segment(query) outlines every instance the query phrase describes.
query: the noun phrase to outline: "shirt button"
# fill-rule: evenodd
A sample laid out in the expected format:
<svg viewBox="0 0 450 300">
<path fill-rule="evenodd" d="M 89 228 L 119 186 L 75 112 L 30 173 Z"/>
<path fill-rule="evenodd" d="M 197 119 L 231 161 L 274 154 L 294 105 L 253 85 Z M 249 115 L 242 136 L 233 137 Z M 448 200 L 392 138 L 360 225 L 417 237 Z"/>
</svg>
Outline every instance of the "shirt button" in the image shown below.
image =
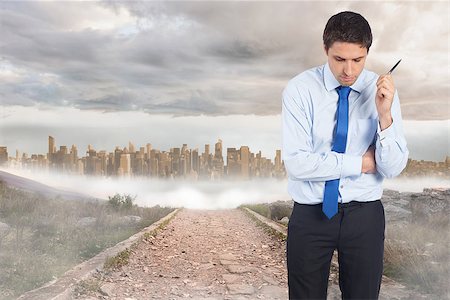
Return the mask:
<svg viewBox="0 0 450 300">
<path fill-rule="evenodd" d="M 343 185 L 341 185 L 340 188 L 343 188 Z"/>
</svg>

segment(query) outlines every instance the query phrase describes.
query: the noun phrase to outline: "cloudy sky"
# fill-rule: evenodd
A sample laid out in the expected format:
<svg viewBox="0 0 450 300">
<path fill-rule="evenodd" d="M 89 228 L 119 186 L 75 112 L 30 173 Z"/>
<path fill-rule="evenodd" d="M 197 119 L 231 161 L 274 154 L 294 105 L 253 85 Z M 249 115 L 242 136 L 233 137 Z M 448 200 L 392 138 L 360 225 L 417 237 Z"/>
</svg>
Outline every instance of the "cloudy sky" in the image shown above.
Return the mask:
<svg viewBox="0 0 450 300">
<path fill-rule="evenodd" d="M 54 135 L 58 146 L 76 144 L 83 151 L 89 143 L 97 149 L 113 150 L 115 145 L 126 146 L 130 140 L 140 147 L 148 142 L 164 151 L 187 143 L 190 148 L 203 150 L 204 144 L 214 144 L 220 137 L 224 142 L 224 149 L 248 144 L 253 152 L 263 150 L 263 156 L 273 159 L 276 149 L 281 149 L 281 92 L 289 79 L 304 70 L 326 62 L 321 39 L 324 26 L 330 16 L 342 10 L 353 10 L 365 16 L 371 25 L 374 39 L 366 65 L 367 69 L 383 74 L 401 57 L 402 62 L 393 75 L 399 92 L 407 139 L 412 158 L 442 160 L 449 152 L 449 7 L 447 1 L 423 2 L 394 1 L 384 2 L 160 2 L 1 2 L 0 6 L 0 145 L 7 145 L 11 156 L 16 149 L 30 153 L 47 153 L 47 135 Z"/>
</svg>

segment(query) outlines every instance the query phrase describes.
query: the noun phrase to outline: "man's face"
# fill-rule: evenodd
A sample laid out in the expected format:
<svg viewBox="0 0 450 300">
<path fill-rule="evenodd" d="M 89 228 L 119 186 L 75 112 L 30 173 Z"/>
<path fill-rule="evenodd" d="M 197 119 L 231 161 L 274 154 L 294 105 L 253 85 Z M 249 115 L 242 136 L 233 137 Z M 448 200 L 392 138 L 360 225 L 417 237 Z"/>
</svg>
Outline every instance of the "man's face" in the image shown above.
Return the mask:
<svg viewBox="0 0 450 300">
<path fill-rule="evenodd" d="M 366 58 L 368 53 L 367 48 L 355 43 L 341 42 L 334 42 L 329 49 L 324 51 L 328 57 L 328 61 L 331 71 L 340 84 L 344 86 L 351 86 L 357 79 L 364 67 Z"/>
</svg>

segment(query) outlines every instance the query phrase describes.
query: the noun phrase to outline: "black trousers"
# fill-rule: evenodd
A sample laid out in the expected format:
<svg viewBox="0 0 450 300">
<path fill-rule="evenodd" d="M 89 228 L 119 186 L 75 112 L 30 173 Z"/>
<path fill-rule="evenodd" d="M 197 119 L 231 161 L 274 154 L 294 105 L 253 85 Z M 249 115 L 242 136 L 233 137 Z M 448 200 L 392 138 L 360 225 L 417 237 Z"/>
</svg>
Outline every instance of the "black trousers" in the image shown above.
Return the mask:
<svg viewBox="0 0 450 300">
<path fill-rule="evenodd" d="M 328 280 L 332 255 L 336 248 L 338 252 L 339 272 L 339 284 L 343 299 L 378 299 L 383 268 L 383 264 L 385 221 L 384 209 L 380 200 L 368 202 L 352 202 L 338 205 L 338 212 L 330 221 L 322 211 L 322 204 L 310 205 L 295 203 L 288 226 L 287 249 L 287 258 L 289 299 L 327 299 Z"/>
</svg>

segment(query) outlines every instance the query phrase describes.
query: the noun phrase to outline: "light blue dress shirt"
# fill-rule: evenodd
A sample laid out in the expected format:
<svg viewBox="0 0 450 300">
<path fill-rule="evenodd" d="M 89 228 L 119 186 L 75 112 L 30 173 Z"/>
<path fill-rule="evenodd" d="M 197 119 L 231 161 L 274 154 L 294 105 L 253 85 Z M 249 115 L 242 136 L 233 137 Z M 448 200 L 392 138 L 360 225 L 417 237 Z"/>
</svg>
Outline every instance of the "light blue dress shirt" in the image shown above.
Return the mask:
<svg viewBox="0 0 450 300">
<path fill-rule="evenodd" d="M 310 69 L 298 75 L 289 81 L 283 92 L 282 103 L 282 157 L 288 176 L 288 192 L 295 202 L 306 204 L 317 204 L 323 202 L 324 189 L 326 180 L 340 179 L 338 202 L 345 203 L 352 201 L 373 201 L 381 198 L 383 192 L 382 185 L 383 179 L 397 176 L 406 166 L 409 153 L 403 131 L 400 104 L 397 91 L 395 93 L 391 111 L 393 122 L 389 127 L 381 131 L 375 102 L 377 74 L 364 69 L 351 87 L 349 98 L 349 119 L 346 152 L 342 153 L 331 151 L 337 114 L 338 94 L 335 89 L 340 85 L 332 73 L 327 62 L 327 64 Z M 376 146 L 375 157 L 377 170 L 375 174 L 362 173 L 362 157 L 372 143 Z"/>
</svg>

